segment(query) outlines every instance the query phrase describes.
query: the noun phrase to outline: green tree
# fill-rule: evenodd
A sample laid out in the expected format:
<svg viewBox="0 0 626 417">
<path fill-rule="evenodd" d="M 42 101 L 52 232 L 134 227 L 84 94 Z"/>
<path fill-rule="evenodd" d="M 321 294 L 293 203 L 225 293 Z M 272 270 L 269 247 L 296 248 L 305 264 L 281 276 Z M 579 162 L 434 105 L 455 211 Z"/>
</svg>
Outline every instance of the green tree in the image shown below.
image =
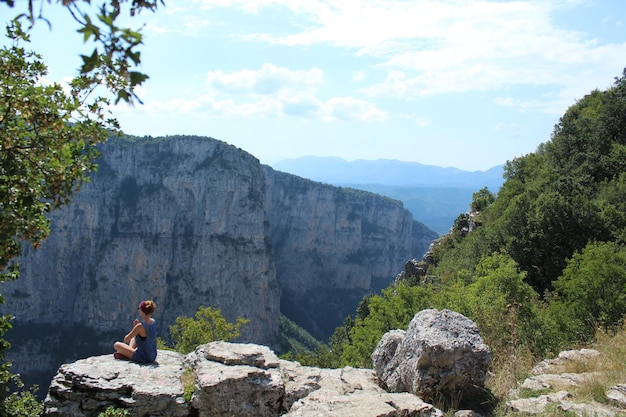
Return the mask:
<svg viewBox="0 0 626 417">
<path fill-rule="evenodd" d="M 508 254 L 497 253 L 487 257 L 483 258 L 477 267 L 472 283 L 468 285 L 464 292 L 467 298 L 467 316 L 475 320 L 487 344 L 491 347 L 495 354 L 504 354 L 511 344 L 528 345 L 533 350 L 543 342 L 537 338 L 540 328 L 538 319 L 539 297 L 533 288 L 525 282 L 526 274 Z"/>
<path fill-rule="evenodd" d="M 585 328 L 587 337 L 592 338 L 597 325 L 607 330 L 614 330 L 622 325 L 626 311 L 626 249 L 613 242 L 589 243 L 582 251 L 576 253 L 568 262 L 562 276 L 557 279 L 554 285 L 558 300 L 554 303 L 570 313 L 570 319 L 578 322 Z"/>
<path fill-rule="evenodd" d="M 601 184 L 598 196 L 599 215 L 603 224 L 603 228 L 610 231 L 608 235 L 608 240 L 614 241 L 622 244 L 626 244 L 626 172 L 622 172 L 610 181 L 606 180 Z"/>
<path fill-rule="evenodd" d="M 432 294 L 430 286 L 411 286 L 401 282 L 382 290 L 381 295 L 370 296 L 367 300 L 367 315 L 359 317 L 352 323 L 346 323 L 350 326 L 349 337 L 341 337 L 341 329 L 336 330 L 337 338 L 345 340 L 347 345 L 343 345 L 340 366 L 371 367 L 371 356 L 381 338 L 387 331 L 395 329 L 406 329 L 415 314 L 425 308 L 431 307 Z"/>
<path fill-rule="evenodd" d="M 473 193 L 472 197 L 472 201 L 470 204 L 470 209 L 473 211 L 481 211 L 490 205 L 495 201 L 495 195 L 489 191 L 489 190 L 486 186 L 477 192 Z"/>
<path fill-rule="evenodd" d="M 79 76 L 71 82 L 68 94 L 59 84 L 42 85 L 41 81 L 48 71 L 39 54 L 24 50 L 23 43 L 28 41 L 28 34 L 21 28 L 25 18 L 31 27 L 39 20 L 51 25 L 44 15 L 44 6 L 52 2 L 43 0 L 17 3 L 13 0 L 0 0 L 2 4 L 18 10 L 15 19 L 6 27 L 10 46 L 0 49 L 0 282 L 17 279 L 20 267 L 15 261 L 26 242 L 36 248 L 48 237 L 49 225 L 46 215 L 52 210 L 66 204 L 95 167 L 94 161 L 98 154 L 95 145 L 118 130 L 117 121 L 107 118 L 104 108 L 109 104 L 108 100 L 92 95 L 97 86 L 103 86 L 116 97 L 116 102 L 123 100 L 132 103 L 139 100 L 134 91 L 148 76 L 135 70 L 140 62 L 139 46 L 142 42 L 141 32 L 118 26 L 116 21 L 126 4 L 132 16 L 144 9 L 154 10 L 158 1 L 134 0 L 128 2 L 113 0 L 103 3 L 94 17 L 83 10 L 90 8 L 90 0 L 59 2 L 79 23 L 81 33 L 85 41 L 91 39 L 97 44 L 92 53 L 82 56 L 83 62 Z M 35 401 L 33 392 L 23 390 L 19 376 L 10 374 L 11 364 L 5 360 L 5 355 L 10 346 L 2 337 L 11 326 L 11 315 L 0 316 L 0 416 L 38 415 L 39 404 Z M 5 301 L 0 295 L 0 304 Z"/>
<path fill-rule="evenodd" d="M 23 244 L 28 243 L 37 248 L 49 234 L 49 220 L 45 217 L 50 211 L 68 203 L 72 195 L 87 178 L 87 174 L 95 168 L 94 160 L 98 154 L 95 145 L 105 140 L 112 130 L 117 130 L 116 121 L 107 118 L 104 108 L 108 101 L 98 98 L 90 98 L 89 94 L 97 80 L 84 76 L 72 81 L 70 93 L 66 93 L 59 84 L 43 85 L 39 82 L 48 70 L 37 53 L 27 51 L 22 45 L 29 40 L 19 22 L 14 22 L 7 30 L 7 35 L 12 41 L 12 46 L 0 48 L 0 277 L 0 282 L 17 279 L 20 265 L 14 260 L 21 254 Z M 10 372 L 11 364 L 3 360 L 5 354 L 10 345 L 0 338 L 0 415 L 6 415 L 10 385 L 15 379 Z M 8 314 L 0 319 L 0 337 L 11 327 L 10 318 Z M 10 396 L 11 404 L 15 405 L 16 396 Z M 5 300 L 0 295 L 0 303 Z"/>
<path fill-rule="evenodd" d="M 237 318 L 235 323 L 228 322 L 221 314 L 221 310 L 210 307 L 206 307 L 200 306 L 195 314 L 195 318 L 190 318 L 185 316 L 177 318 L 174 325 L 170 326 L 170 333 L 175 344 L 174 349 L 179 352 L 184 353 L 188 353 L 194 350 L 197 346 L 211 342 L 221 340 L 228 341 L 236 338 L 241 335 L 241 328 L 249 322 L 249 320 L 241 317 Z"/>
</svg>

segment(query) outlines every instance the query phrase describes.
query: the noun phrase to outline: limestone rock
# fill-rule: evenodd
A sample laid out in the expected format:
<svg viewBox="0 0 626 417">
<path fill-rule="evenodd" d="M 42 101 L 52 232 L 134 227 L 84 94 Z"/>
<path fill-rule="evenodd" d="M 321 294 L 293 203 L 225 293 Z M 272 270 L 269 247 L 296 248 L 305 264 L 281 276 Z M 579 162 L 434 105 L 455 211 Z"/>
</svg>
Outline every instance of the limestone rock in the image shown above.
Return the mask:
<svg viewBox="0 0 626 417">
<path fill-rule="evenodd" d="M 184 417 L 189 415 L 189 406 L 183 399 L 184 389 L 181 382 L 183 355 L 167 351 L 159 351 L 156 364 L 143 365 L 123 360 L 115 360 L 112 354 L 89 358 L 61 366 L 52 381 L 45 402 L 45 416 L 74 417 L 83 417 L 93 415 L 103 411 L 110 406 L 128 409 L 133 416 L 174 417 Z"/>
<path fill-rule="evenodd" d="M 202 416 L 233 416 L 248 417 L 275 416 L 281 413 L 283 406 L 282 402 L 285 390 L 278 364 L 278 359 L 267 347 L 251 344 L 235 344 L 224 342 L 215 342 L 200 346 L 185 358 L 184 364 L 194 370 L 196 389 L 190 405 Z"/>
<path fill-rule="evenodd" d="M 388 393 L 379 387 L 374 372 L 368 369 L 357 369 L 348 367 L 341 369 L 319 369 L 318 389 L 293 404 L 284 417 L 308 417 L 312 416 L 321 417 L 392 417 L 409 416 L 442 417 L 443 413 L 432 405 L 409 393 Z"/>
<path fill-rule="evenodd" d="M 402 374 L 396 370 L 399 363 L 395 356 L 399 346 L 404 341 L 406 333 L 404 330 L 396 329 L 385 333 L 379 342 L 376 349 L 372 355 L 372 360 L 377 376 L 382 383 L 383 387 L 387 387 L 393 391 L 397 390 L 402 392 L 402 390 L 390 388 L 404 386 L 400 379 Z"/>
<path fill-rule="evenodd" d="M 454 413 L 454 417 L 482 417 L 482 414 L 474 411 L 472 410 L 459 410 Z"/>
<path fill-rule="evenodd" d="M 590 372 L 588 373 L 573 373 L 551 374 L 546 374 L 536 375 L 525 379 L 520 388 L 532 390 L 553 389 L 563 389 L 577 386 L 598 377 L 599 373 Z"/>
<path fill-rule="evenodd" d="M 302 366 L 296 362 L 280 360 L 266 346 L 220 342 L 213 342 L 199 347 L 193 352 L 184 356 L 171 352 L 159 351 L 158 365 L 139 365 L 126 361 L 115 361 L 111 355 L 94 357 L 61 366 L 51 385 L 45 404 L 44 417 L 84 417 L 96 415 L 111 405 L 129 410 L 132 417 L 154 416 L 189 417 L 193 416 L 230 417 L 276 417 L 280 416 L 299 417 L 307 416 L 332 417 L 394 417 L 407 416 L 442 417 L 444 413 L 410 393 L 387 393 L 378 384 L 374 371 L 369 369 L 324 369 Z M 192 372 L 195 390 L 190 401 L 184 401 L 181 374 Z"/>
<path fill-rule="evenodd" d="M 480 336 L 476 324 L 463 315 L 447 310 L 438 311 L 434 309 L 428 309 L 415 314 L 403 338 L 401 333 L 395 332 L 382 338 L 372 356 L 374 367 L 382 385 L 391 392 L 410 392 L 428 401 L 442 395 L 449 397 L 456 397 L 460 394 L 466 400 L 477 396 L 483 391 L 487 370 L 491 361 L 490 350 Z"/>
<path fill-rule="evenodd" d="M 598 357 L 600 354 L 596 349 L 581 349 L 579 350 L 568 350 L 560 352 L 556 358 L 550 359 L 545 359 L 538 364 L 534 366 L 531 372 L 534 375 L 539 375 L 553 373 L 557 373 L 563 369 L 568 363 L 577 362 L 584 362 L 590 359 Z"/>
<path fill-rule="evenodd" d="M 593 416 L 600 417 L 611 417 L 624 416 L 624 410 L 594 402 L 590 403 L 578 403 L 571 400 L 572 396 L 566 391 L 557 391 L 559 392 L 539 396 L 534 398 L 515 399 L 507 402 L 506 407 L 507 411 L 512 412 L 526 414 L 541 414 L 550 406 L 554 407 L 565 412 L 569 412 L 581 417 Z"/>
<path fill-rule="evenodd" d="M 298 323 L 307 323 L 303 327 L 320 340 L 326 340 L 348 315 L 354 312 L 361 299 L 375 287 L 385 286 L 389 284 L 407 260 L 423 255 L 436 235 L 425 230 L 398 201 L 382 198 L 369 193 L 324 185 L 292 175 L 266 168 L 265 175 L 268 193 L 268 214 L 270 240 L 275 254 L 276 275 L 281 291 L 281 312 L 300 318 Z"/>
<path fill-rule="evenodd" d="M 615 404 L 621 408 L 626 408 L 626 384 L 618 384 L 618 385 L 611 387 L 606 393 L 607 398 Z"/>
<path fill-rule="evenodd" d="M 312 392 L 321 389 L 320 382 L 322 378 L 322 370 L 314 367 L 303 366 L 297 362 L 281 360 L 280 367 L 285 387 L 285 396 L 283 401 L 284 409 L 289 410 L 294 403 L 301 399 L 306 397 Z"/>
<path fill-rule="evenodd" d="M 507 401 L 507 411 L 528 414 L 539 414 L 544 412 L 549 406 L 565 412 L 570 412 L 581 417 L 594 416 L 609 417 L 626 415 L 626 388 L 619 385 L 613 387 L 606 392 L 606 397 L 612 401 L 611 405 L 601 404 L 594 401 L 586 402 L 579 402 L 565 389 L 594 381 L 601 381 L 604 377 L 601 372 L 566 372 L 564 371 L 578 368 L 587 369 L 588 363 L 601 355 L 598 351 L 591 349 L 562 351 L 556 358 L 543 360 L 531 370 L 534 375 L 526 379 L 520 387 L 510 392 L 511 400 Z M 520 389 L 535 390 L 535 391 L 548 389 L 556 391 L 551 393 L 532 398 L 518 398 Z"/>
<path fill-rule="evenodd" d="M 529 414 L 538 414 L 544 411 L 549 404 L 556 403 L 560 403 L 566 399 L 571 398 L 571 394 L 565 391 L 559 391 L 559 392 L 532 398 L 517 399 L 509 401 L 506 404 L 507 411 Z"/>
<path fill-rule="evenodd" d="M 189 354 L 185 358 L 185 364 L 190 367 L 199 362 L 205 360 L 218 362 L 227 365 L 246 365 L 263 369 L 277 368 L 279 365 L 279 360 L 275 353 L 265 346 L 254 344 L 231 343 L 223 341 L 216 341 L 204 345 L 198 346 L 195 351 Z"/>
</svg>

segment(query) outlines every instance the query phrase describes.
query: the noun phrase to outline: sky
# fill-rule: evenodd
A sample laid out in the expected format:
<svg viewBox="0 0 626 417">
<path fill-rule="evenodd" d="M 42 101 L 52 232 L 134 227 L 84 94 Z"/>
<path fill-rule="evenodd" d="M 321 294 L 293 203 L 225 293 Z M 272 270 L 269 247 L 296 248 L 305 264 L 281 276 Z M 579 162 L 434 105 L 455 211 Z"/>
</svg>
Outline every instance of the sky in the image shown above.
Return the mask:
<svg viewBox="0 0 626 417">
<path fill-rule="evenodd" d="M 487 169 L 536 150 L 539 144 L 550 140 L 552 130 L 567 108 L 593 90 L 609 88 L 626 66 L 626 1 L 590 0 L 167 0 L 154 13 L 144 12 L 127 22 L 134 29 L 140 28 L 144 36 L 140 70 L 151 76 L 137 92 L 144 105 L 117 105 L 112 111 L 126 134 L 159 136 L 185 134 L 213 137 L 243 149 L 267 164 L 302 156 L 337 156 L 349 161 L 360 159 L 392 159 L 473 171 Z M 38 22 L 33 30 L 33 48 L 42 54 L 49 69 L 49 80 L 61 82 L 76 74 L 81 62 L 79 56 L 94 50 L 76 31 L 77 26 L 61 6 L 45 3 L 43 11 L 53 28 Z M 2 15 L 13 12 L 3 5 Z"/>
</svg>

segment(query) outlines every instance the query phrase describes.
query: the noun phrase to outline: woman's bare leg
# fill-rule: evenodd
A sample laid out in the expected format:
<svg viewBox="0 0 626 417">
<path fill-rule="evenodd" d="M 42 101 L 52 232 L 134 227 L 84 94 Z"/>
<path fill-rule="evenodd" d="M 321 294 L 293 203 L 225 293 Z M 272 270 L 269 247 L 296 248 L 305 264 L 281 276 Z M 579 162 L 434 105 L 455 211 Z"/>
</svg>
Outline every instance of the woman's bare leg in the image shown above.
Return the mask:
<svg viewBox="0 0 626 417">
<path fill-rule="evenodd" d="M 114 349 L 125 357 L 129 359 L 131 359 L 135 350 L 136 349 L 126 343 L 120 342 L 119 341 L 114 343 Z M 133 339 L 133 341 L 131 343 L 135 341 Z"/>
</svg>

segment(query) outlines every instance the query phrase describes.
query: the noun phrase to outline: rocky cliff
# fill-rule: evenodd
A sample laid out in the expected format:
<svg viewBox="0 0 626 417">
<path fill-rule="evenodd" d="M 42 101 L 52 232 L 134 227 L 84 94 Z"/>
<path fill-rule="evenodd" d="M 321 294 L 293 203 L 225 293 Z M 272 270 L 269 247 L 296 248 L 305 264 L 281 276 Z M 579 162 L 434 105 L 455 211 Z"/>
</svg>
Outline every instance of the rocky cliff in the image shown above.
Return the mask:
<svg viewBox="0 0 626 417">
<path fill-rule="evenodd" d="M 64 361 L 94 353 L 94 344 L 104 351 L 128 330 L 139 299 L 155 299 L 162 336 L 177 316 L 191 316 L 200 305 L 218 307 L 229 321 L 241 316 L 250 319 L 241 340 L 274 346 L 277 339 L 279 310 L 320 337 L 326 336 L 355 308 L 361 296 L 389 284 L 407 259 L 421 257 L 436 234 L 415 221 L 400 202 L 371 194 L 324 185 L 272 170 L 244 151 L 214 139 L 198 137 L 170 137 L 112 141 L 102 146 L 98 170 L 75 197 L 70 205 L 51 214 L 52 228 L 50 237 L 38 251 L 27 249 L 21 261 L 21 279 L 3 286 L 6 303 L 2 310 L 16 315 L 16 336 L 36 338 L 14 344 L 15 366 L 50 368 L 49 350 L 63 337 L 71 337 L 71 347 L 63 346 Z M 20 332 L 26 322 L 31 323 L 27 331 Z"/>
<path fill-rule="evenodd" d="M 388 286 L 392 276 L 401 270 L 409 254 L 423 255 L 437 235 L 422 224 L 414 221 L 409 211 L 402 208 L 401 202 L 362 191 L 325 185 L 264 167 L 268 196 L 269 237 L 275 256 L 276 273 L 281 292 L 281 311 L 320 339 L 326 339 L 348 314 L 352 314 L 363 296 Z"/>
</svg>

